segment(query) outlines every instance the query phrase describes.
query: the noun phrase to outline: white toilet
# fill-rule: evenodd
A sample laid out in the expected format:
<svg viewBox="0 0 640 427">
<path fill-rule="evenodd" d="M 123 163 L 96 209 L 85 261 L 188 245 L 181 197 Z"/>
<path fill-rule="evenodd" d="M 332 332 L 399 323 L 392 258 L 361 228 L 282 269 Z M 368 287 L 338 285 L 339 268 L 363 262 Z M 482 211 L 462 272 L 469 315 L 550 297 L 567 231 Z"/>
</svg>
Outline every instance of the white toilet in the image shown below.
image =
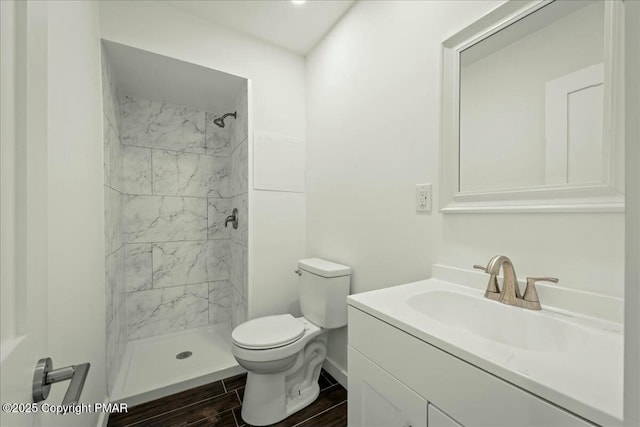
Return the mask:
<svg viewBox="0 0 640 427">
<path fill-rule="evenodd" d="M 346 299 L 349 293 L 351 269 L 352 268 L 317 258 L 298 260 L 300 306 L 304 317 L 296 318 L 288 314 L 261 317 L 246 322 L 236 327 L 232 333 L 232 352 L 238 363 L 248 371 L 242 407 L 242 417 L 247 423 L 258 426 L 276 423 L 313 402 L 319 394 L 318 378 L 327 350 L 327 330 L 347 325 L 347 308 Z"/>
</svg>

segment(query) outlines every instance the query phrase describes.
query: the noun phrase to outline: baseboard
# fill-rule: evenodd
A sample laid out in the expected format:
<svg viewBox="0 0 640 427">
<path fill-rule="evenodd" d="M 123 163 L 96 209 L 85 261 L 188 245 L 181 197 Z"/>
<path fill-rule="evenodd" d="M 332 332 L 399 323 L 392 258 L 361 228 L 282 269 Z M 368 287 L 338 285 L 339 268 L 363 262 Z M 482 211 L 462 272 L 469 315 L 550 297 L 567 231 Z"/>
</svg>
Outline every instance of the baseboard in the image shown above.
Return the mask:
<svg viewBox="0 0 640 427">
<path fill-rule="evenodd" d="M 348 390 L 348 375 L 347 371 L 343 369 L 335 362 L 331 358 L 326 358 L 323 365 L 324 369 L 338 381 L 344 388 Z"/>
</svg>

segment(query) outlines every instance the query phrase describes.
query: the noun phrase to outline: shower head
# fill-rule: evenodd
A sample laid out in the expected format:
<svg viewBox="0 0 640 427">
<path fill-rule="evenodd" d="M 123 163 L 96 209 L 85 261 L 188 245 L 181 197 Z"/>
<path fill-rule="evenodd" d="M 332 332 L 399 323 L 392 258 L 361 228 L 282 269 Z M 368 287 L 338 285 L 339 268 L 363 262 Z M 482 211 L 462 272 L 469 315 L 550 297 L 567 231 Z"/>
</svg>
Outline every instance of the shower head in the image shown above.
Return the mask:
<svg viewBox="0 0 640 427">
<path fill-rule="evenodd" d="M 215 124 L 220 127 L 223 128 L 225 127 L 224 120 L 227 116 L 232 116 L 234 119 L 237 118 L 237 112 L 232 112 L 234 113 L 227 113 L 213 120 L 214 124 Z"/>
</svg>

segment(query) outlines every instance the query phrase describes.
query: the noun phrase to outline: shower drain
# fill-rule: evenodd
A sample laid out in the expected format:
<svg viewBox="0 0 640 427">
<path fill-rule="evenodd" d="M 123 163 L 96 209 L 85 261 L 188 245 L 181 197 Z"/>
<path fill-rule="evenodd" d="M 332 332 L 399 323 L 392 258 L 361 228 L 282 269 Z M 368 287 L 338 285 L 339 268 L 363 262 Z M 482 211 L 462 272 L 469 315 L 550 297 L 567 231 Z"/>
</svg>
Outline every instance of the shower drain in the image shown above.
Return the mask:
<svg viewBox="0 0 640 427">
<path fill-rule="evenodd" d="M 179 360 L 188 358 L 194 354 L 190 351 L 183 351 L 185 352 L 181 352 L 176 355 L 176 359 L 180 359 Z"/>
</svg>

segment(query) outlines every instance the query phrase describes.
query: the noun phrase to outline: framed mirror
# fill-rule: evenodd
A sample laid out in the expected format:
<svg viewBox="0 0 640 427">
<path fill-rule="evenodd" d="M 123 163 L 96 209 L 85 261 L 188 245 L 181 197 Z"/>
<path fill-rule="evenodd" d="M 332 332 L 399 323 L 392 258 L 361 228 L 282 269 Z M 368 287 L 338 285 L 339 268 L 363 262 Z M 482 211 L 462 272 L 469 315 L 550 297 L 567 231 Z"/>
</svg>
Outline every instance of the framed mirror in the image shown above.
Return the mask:
<svg viewBox="0 0 640 427">
<path fill-rule="evenodd" d="M 606 1 L 597 0 L 515 1 L 511 0 L 443 42 L 443 77 L 441 167 L 441 212 L 481 212 L 600 211 L 624 211 L 624 113 L 622 24 L 623 4 L 620 0 Z"/>
</svg>

